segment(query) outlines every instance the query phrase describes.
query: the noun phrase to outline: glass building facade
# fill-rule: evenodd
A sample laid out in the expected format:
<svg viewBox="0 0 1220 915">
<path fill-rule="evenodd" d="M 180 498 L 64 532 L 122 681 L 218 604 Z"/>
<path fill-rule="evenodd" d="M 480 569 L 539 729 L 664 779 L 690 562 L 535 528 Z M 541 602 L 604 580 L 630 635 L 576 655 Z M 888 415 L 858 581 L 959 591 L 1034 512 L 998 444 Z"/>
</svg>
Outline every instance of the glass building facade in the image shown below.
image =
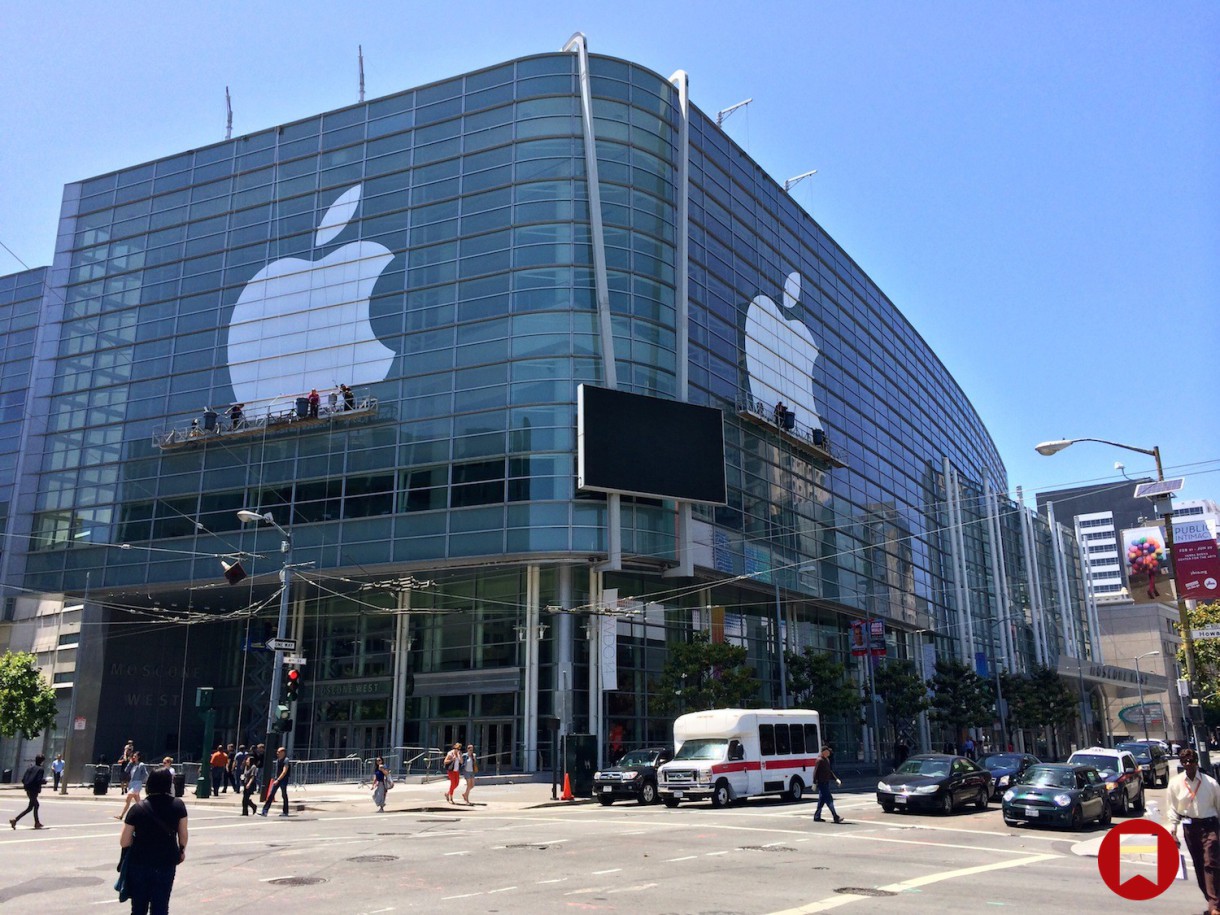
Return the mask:
<svg viewBox="0 0 1220 915">
<path fill-rule="evenodd" d="M 891 658 L 985 657 L 1010 669 L 1091 656 L 1090 628 L 1074 542 L 1008 498 L 1005 469 L 980 417 L 925 341 L 852 259 L 702 111 L 686 102 L 684 78 L 577 51 L 533 56 L 69 185 L 41 318 L 58 334 L 47 373 L 46 432 L 39 436 L 21 552 L 6 578 L 28 593 L 67 594 L 96 614 L 98 647 L 77 681 L 90 686 L 87 743 L 108 752 L 129 736 L 156 752 L 194 753 L 194 688 L 215 687 L 219 731 L 234 742 L 252 741 L 265 726 L 270 655 L 258 647 L 274 631 L 281 563 L 290 556 L 290 629 L 307 661 L 294 750 L 319 757 L 472 740 L 503 767 L 533 769 L 545 760 L 547 715 L 610 746 L 668 739 L 670 719 L 650 704 L 668 645 L 702 631 L 744 646 L 760 680 L 759 704 L 782 702 L 779 645 L 834 654 L 862 685 L 868 673 L 850 654 L 850 622 L 882 618 Z M 576 394 L 581 383 L 723 410 L 728 501 L 718 506 L 585 492 L 576 487 Z M 869 760 L 877 742 L 868 725 L 840 719 L 830 729 L 845 755 Z M 242 523 L 239 509 L 268 514 L 292 536 L 287 555 L 273 526 Z M 776 419 L 773 400 L 794 385 L 792 422 Z M 220 562 L 239 562 L 250 577 L 228 585 Z"/>
</svg>

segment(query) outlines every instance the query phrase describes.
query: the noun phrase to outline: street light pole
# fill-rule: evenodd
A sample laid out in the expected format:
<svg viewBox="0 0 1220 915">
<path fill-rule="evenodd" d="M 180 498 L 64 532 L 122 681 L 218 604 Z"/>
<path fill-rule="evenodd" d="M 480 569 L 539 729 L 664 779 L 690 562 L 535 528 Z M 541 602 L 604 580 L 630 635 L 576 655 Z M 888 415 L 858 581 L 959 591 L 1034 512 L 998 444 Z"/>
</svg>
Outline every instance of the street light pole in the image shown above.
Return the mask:
<svg viewBox="0 0 1220 915">
<path fill-rule="evenodd" d="M 276 528 L 283 538 L 281 543 L 282 565 L 279 576 L 281 584 L 280 604 L 276 635 L 277 641 L 287 637 L 287 624 L 290 602 L 291 563 L 291 533 L 274 521 L 272 512 L 260 513 L 242 509 L 236 513 L 241 522 L 264 522 Z M 284 652 L 278 647 L 274 654 L 266 728 L 266 751 L 264 755 L 264 784 L 269 786 L 274 770 L 278 733 L 275 729 L 278 700 L 282 689 Z"/>
<path fill-rule="evenodd" d="M 1137 684 L 1139 692 L 1140 708 L 1140 713 L 1145 743 L 1149 740 L 1146 711 L 1144 699 L 1144 694 L 1142 686 L 1142 676 L 1139 663 L 1141 659 L 1151 656 L 1160 655 L 1160 650 L 1152 650 L 1134 658 L 1137 675 Z"/>
<path fill-rule="evenodd" d="M 1050 456 L 1078 442 L 1085 441 L 1100 443 L 1150 456 L 1155 460 L 1158 483 L 1165 480 L 1159 445 L 1149 449 L 1096 438 L 1079 438 L 1075 439 L 1047 441 L 1035 446 L 1036 451 L 1045 456 Z M 1195 647 L 1185 603 L 1174 581 L 1173 585 L 1186 664 L 1186 677 L 1192 696 L 1196 685 L 1196 666 Z M 1161 516 L 1164 524 L 1167 555 L 1171 562 L 1174 553 L 1173 512 L 1171 508 Z M 1190 730 L 1194 734 L 1195 746 L 1203 759 L 1207 745 L 1199 726 L 1189 712 Z"/>
</svg>

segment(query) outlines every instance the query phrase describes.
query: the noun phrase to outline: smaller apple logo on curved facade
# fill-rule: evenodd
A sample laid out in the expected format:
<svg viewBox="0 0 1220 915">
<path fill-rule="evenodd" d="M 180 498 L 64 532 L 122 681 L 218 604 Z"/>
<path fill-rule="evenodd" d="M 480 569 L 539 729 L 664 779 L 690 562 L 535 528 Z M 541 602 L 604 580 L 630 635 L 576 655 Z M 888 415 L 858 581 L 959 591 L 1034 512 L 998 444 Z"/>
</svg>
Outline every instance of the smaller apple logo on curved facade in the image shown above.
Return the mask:
<svg viewBox="0 0 1220 915">
<path fill-rule="evenodd" d="M 365 385 L 384 380 L 396 354 L 376 338 L 370 323 L 370 296 L 378 278 L 394 255 L 380 244 L 360 241 L 343 245 L 318 261 L 284 257 L 267 265 L 250 280 L 235 303 L 228 330 L 227 359 L 235 399 L 247 403 L 273 399 L 339 383 Z M 353 218 L 361 196 L 360 184 L 345 191 L 328 209 L 315 232 L 314 248 L 321 248 L 338 236 Z"/>
<path fill-rule="evenodd" d="M 745 353 L 751 395 L 770 411 L 781 400 L 795 413 L 797 422 L 813 429 L 822 429 L 813 394 L 812 369 L 820 351 L 810 331 L 796 311 L 801 291 L 801 276 L 794 272 L 786 278 L 783 296 L 783 312 L 769 296 L 759 295 L 753 299 L 747 312 L 745 328 Z"/>
</svg>

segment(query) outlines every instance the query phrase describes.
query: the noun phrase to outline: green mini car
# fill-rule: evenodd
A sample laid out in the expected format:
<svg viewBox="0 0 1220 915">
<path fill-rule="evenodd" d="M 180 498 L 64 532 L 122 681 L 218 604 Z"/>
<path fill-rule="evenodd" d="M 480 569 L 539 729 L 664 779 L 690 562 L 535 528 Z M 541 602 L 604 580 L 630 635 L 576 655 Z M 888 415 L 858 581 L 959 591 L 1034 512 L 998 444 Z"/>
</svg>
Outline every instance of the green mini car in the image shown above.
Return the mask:
<svg viewBox="0 0 1220 915">
<path fill-rule="evenodd" d="M 1094 767 L 1070 764 L 1037 764 L 1026 770 L 1003 795 L 1002 810 L 1005 823 L 1010 826 L 1022 822 L 1054 825 L 1073 831 L 1081 831 L 1086 823 L 1094 820 L 1103 828 L 1108 827 L 1112 818 L 1106 782 Z"/>
</svg>

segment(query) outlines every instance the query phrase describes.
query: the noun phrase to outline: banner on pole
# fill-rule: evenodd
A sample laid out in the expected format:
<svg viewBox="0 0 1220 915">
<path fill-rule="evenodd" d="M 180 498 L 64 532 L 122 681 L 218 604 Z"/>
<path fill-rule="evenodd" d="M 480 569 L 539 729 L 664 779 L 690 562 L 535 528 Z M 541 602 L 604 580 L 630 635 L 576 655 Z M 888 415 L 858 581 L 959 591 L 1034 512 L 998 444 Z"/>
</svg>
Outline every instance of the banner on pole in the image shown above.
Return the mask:
<svg viewBox="0 0 1220 915">
<path fill-rule="evenodd" d="M 1220 549 L 1217 545 L 1216 535 L 1206 520 L 1199 519 L 1174 523 L 1174 545 L 1173 566 L 1179 594 L 1187 600 L 1212 600 L 1220 597 Z"/>
</svg>

